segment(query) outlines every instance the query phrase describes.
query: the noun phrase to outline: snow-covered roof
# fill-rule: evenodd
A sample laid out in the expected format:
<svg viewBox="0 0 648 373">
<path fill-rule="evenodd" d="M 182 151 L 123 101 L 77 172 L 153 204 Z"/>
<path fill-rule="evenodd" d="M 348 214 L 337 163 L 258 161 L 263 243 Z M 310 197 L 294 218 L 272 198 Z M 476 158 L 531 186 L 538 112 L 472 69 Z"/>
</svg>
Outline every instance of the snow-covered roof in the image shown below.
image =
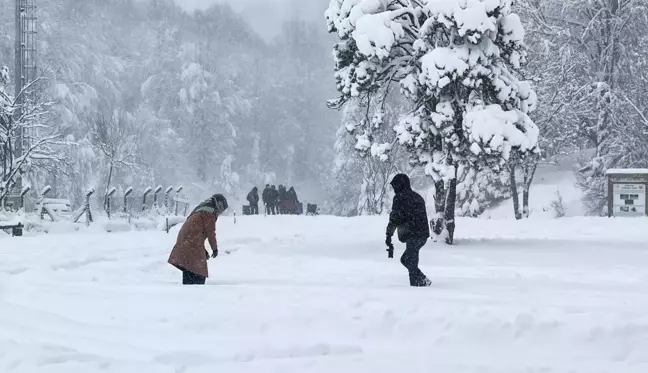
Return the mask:
<svg viewBox="0 0 648 373">
<path fill-rule="evenodd" d="M 627 169 L 611 169 L 607 170 L 606 174 L 609 175 L 619 174 L 623 175 L 634 174 L 648 174 L 648 169 L 637 169 L 629 168 Z"/>
</svg>

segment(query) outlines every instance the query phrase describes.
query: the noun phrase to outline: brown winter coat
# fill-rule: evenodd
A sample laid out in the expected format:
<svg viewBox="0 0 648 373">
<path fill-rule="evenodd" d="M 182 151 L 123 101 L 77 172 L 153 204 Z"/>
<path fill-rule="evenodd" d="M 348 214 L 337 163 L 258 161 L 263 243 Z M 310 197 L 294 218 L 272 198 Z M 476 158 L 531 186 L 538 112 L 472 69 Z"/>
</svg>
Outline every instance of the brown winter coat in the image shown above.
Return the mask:
<svg viewBox="0 0 648 373">
<path fill-rule="evenodd" d="M 207 239 L 213 251 L 217 248 L 215 229 L 217 218 L 215 214 L 204 212 L 198 212 L 189 216 L 178 234 L 177 241 L 171 253 L 168 263 L 181 270 L 186 270 L 208 278 L 208 269 L 204 243 Z"/>
</svg>

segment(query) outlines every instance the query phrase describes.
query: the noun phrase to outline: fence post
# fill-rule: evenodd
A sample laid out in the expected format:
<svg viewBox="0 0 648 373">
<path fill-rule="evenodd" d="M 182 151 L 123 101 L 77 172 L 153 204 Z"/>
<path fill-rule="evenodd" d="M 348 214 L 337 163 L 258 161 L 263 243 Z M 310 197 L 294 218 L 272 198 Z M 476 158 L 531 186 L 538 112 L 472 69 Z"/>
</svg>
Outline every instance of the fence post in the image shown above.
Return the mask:
<svg viewBox="0 0 648 373">
<path fill-rule="evenodd" d="M 178 216 L 179 203 L 178 199 L 183 189 L 184 189 L 182 185 L 181 185 L 177 188 L 176 193 L 175 204 L 174 215 Z"/>
<path fill-rule="evenodd" d="M 95 193 L 95 189 L 93 188 L 88 191 L 86 195 L 85 206 L 86 222 L 86 226 L 89 226 L 90 223 L 93 222 L 92 214 L 90 208 L 90 200 L 91 196 Z"/>
<path fill-rule="evenodd" d="M 44 200 L 46 196 L 51 190 L 51 186 L 47 185 L 41 191 L 41 195 L 40 202 L 38 208 L 38 213 L 40 217 L 42 221 L 44 217 L 43 210 L 44 204 Z"/>
<path fill-rule="evenodd" d="M 116 193 L 117 189 L 114 187 L 106 194 L 107 200 L 106 207 L 108 219 L 112 218 L 111 217 L 111 204 L 112 196 Z"/>
<path fill-rule="evenodd" d="M 125 215 L 128 211 L 127 206 L 127 199 L 129 195 L 133 192 L 133 188 L 131 187 L 130 187 L 125 191 L 124 195 L 123 204 L 123 212 Z"/>
<path fill-rule="evenodd" d="M 152 192 L 152 188 L 151 187 L 147 187 L 143 194 L 142 207 L 142 212 L 145 212 L 146 210 L 146 204 L 147 196 Z"/>
<path fill-rule="evenodd" d="M 25 197 L 27 193 L 31 190 L 31 186 L 27 185 L 22 189 L 20 197 L 20 209 L 24 211 L 25 207 Z"/>
<path fill-rule="evenodd" d="M 153 205 L 156 209 L 158 206 L 158 195 L 163 188 L 161 185 L 157 187 L 156 187 L 154 191 L 154 196 Z"/>
<path fill-rule="evenodd" d="M 164 206 L 167 214 L 170 213 L 169 204 L 169 198 L 170 194 L 174 189 L 174 187 L 173 186 L 169 186 L 165 191 L 165 197 Z"/>
</svg>

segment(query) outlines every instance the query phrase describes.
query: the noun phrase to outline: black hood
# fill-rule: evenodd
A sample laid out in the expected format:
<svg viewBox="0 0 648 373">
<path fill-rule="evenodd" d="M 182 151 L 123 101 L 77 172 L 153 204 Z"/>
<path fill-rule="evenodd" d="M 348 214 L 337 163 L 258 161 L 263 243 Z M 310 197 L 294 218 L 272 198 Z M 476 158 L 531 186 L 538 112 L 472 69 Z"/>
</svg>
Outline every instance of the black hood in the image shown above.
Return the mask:
<svg viewBox="0 0 648 373">
<path fill-rule="evenodd" d="M 411 190 L 411 186 L 409 177 L 407 175 L 403 174 L 397 174 L 390 183 L 394 190 L 396 194 Z"/>
</svg>

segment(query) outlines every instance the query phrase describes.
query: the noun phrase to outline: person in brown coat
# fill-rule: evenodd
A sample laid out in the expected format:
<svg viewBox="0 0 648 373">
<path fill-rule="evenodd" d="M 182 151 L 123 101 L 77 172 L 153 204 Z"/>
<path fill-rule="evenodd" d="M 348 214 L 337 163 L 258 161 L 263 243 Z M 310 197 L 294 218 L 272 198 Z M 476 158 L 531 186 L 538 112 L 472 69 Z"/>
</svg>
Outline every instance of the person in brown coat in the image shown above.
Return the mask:
<svg viewBox="0 0 648 373">
<path fill-rule="evenodd" d="M 209 254 L 206 250 L 204 244 L 207 239 L 212 249 L 212 258 L 216 258 L 218 254 L 218 250 L 216 238 L 215 225 L 218 218 L 228 207 L 227 201 L 223 195 L 217 194 L 198 205 L 184 223 L 178 234 L 176 245 L 174 247 L 169 258 L 168 263 L 174 266 L 183 272 L 183 285 L 203 285 L 208 275 L 208 270 L 207 261 L 209 258 Z"/>
</svg>

